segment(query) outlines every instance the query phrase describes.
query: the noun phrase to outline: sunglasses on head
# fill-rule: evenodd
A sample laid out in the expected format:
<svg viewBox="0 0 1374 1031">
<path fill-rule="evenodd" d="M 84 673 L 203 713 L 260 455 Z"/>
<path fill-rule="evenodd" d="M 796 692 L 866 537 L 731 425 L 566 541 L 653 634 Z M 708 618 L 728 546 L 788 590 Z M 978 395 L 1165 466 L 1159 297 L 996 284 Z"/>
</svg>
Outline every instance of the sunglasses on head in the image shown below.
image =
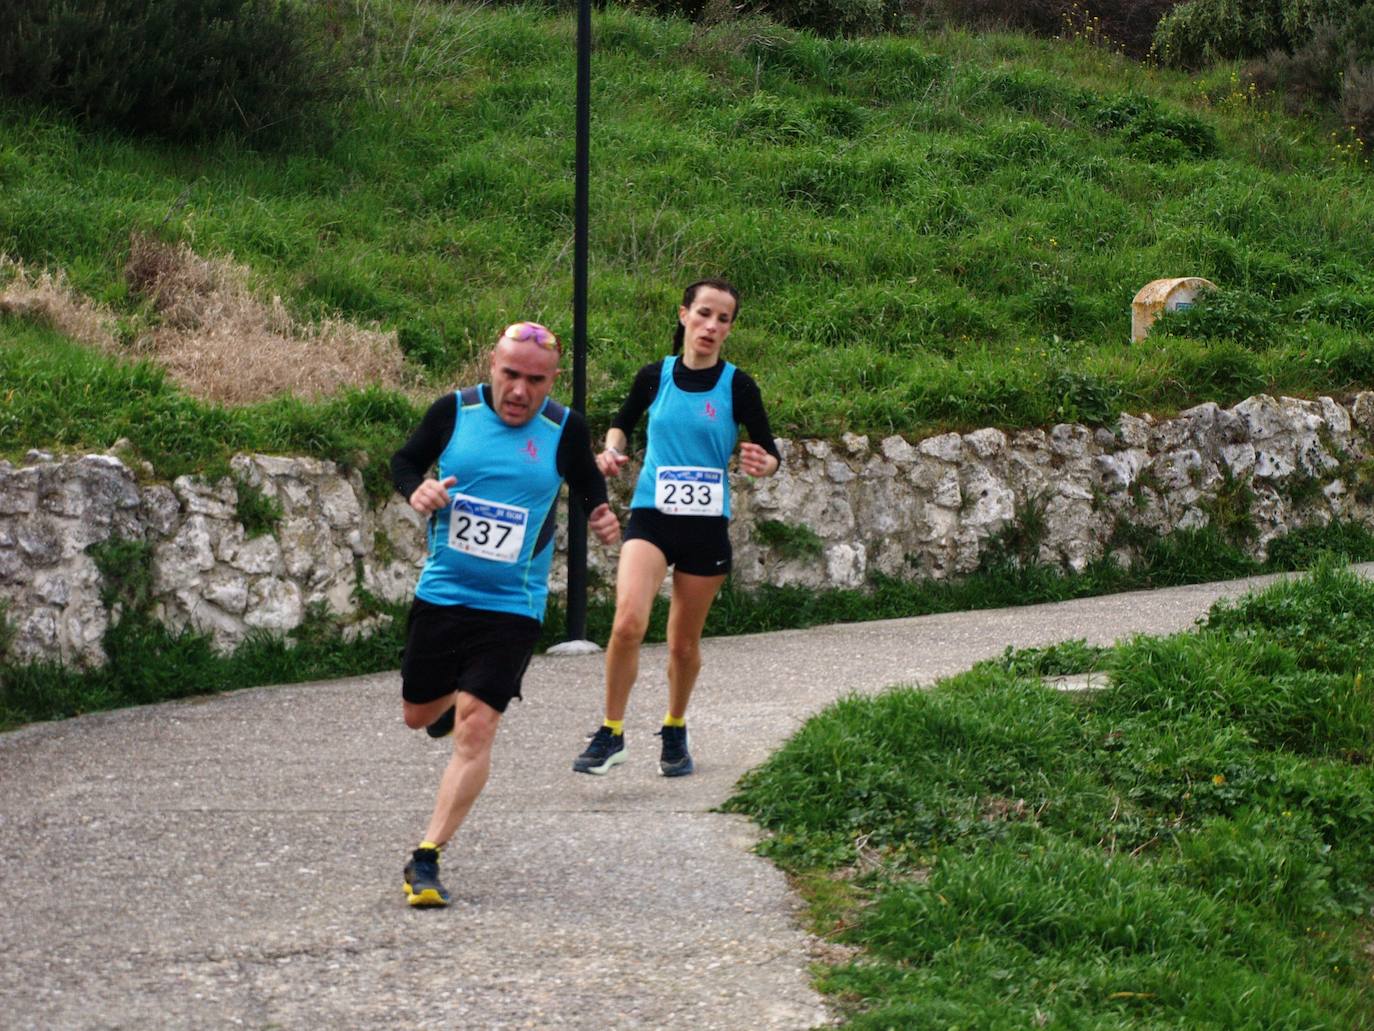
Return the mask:
<svg viewBox="0 0 1374 1031">
<path fill-rule="evenodd" d="M 561 356 L 561 343 L 556 335 L 541 324 L 526 321 L 512 324 L 506 328 L 503 334 L 503 338 L 518 342 L 531 341 L 544 348 L 554 351 Z"/>
</svg>

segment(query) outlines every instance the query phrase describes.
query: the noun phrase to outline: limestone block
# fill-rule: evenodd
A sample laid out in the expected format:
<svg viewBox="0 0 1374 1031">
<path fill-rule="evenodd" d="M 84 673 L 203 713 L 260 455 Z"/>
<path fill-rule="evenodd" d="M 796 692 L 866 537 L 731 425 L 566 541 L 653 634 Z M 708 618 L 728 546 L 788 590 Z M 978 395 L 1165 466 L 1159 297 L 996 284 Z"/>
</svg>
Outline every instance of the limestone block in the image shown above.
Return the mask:
<svg viewBox="0 0 1374 1031">
<path fill-rule="evenodd" d="M 958 470 L 948 469 L 935 487 L 931 496 L 932 503 L 939 507 L 957 511 L 963 507 L 963 497 Z"/>
<path fill-rule="evenodd" d="M 59 608 L 67 607 L 72 597 L 72 588 L 67 578 L 59 572 L 42 573 L 35 576 L 31 588 L 33 597 L 44 604 Z"/>
<path fill-rule="evenodd" d="M 847 463 L 837 459 L 826 462 L 825 467 L 826 476 L 831 482 L 843 484 L 854 480 L 856 475 Z"/>
<path fill-rule="evenodd" d="M 204 573 L 215 567 L 214 543 L 209 520 L 203 515 L 192 515 L 183 524 L 175 537 L 154 546 L 153 561 L 154 589 L 160 593 L 173 593 L 180 590 L 187 590 L 200 584 Z"/>
<path fill-rule="evenodd" d="M 972 467 L 963 479 L 962 490 L 964 498 L 963 524 L 977 533 L 985 536 L 1001 528 L 1015 518 L 1015 494 L 1007 484 L 982 467 Z"/>
<path fill-rule="evenodd" d="M 1131 448 L 1144 449 L 1148 447 L 1150 436 L 1150 426 L 1143 419 L 1127 414 L 1123 414 L 1119 417 L 1118 424 L 1117 437 L 1123 445 Z"/>
<path fill-rule="evenodd" d="M 337 529 L 359 525 L 362 520 L 362 507 L 351 483 L 342 477 L 323 477 L 317 487 L 320 511 L 329 524 Z"/>
<path fill-rule="evenodd" d="M 923 439 L 916 448 L 920 454 L 939 459 L 946 462 L 957 463 L 963 458 L 964 446 L 962 437 L 956 433 L 948 433 Z"/>
<path fill-rule="evenodd" d="M 1203 464 L 1203 457 L 1196 449 L 1188 448 L 1162 455 L 1153 465 L 1158 481 L 1166 490 L 1175 491 L 1185 489 L 1200 481 Z"/>
<path fill-rule="evenodd" d="M 1088 453 L 1091 445 L 1091 432 L 1087 427 L 1075 424 L 1057 424 L 1051 429 L 1049 437 L 1051 453 L 1066 459 L 1076 459 L 1085 457 Z"/>
<path fill-rule="evenodd" d="M 1240 418 L 1245 428 L 1245 436 L 1254 443 L 1267 441 L 1289 429 L 1285 414 L 1277 401 L 1269 395 L 1256 395 L 1237 404 L 1231 411 Z"/>
<path fill-rule="evenodd" d="M 1356 426 L 1367 434 L 1374 434 L 1374 391 L 1364 391 L 1357 394 L 1351 405 L 1351 415 Z"/>
<path fill-rule="evenodd" d="M 227 571 L 218 571 L 212 576 L 207 578 L 201 590 L 202 597 L 219 608 L 230 614 L 241 615 L 246 611 L 249 599 L 248 579 L 241 575 L 234 575 Z"/>
<path fill-rule="evenodd" d="M 0 584 L 16 585 L 29 582 L 33 576 L 33 569 L 18 550 L 12 547 L 0 548 Z"/>
<path fill-rule="evenodd" d="M 174 480 L 172 488 L 180 502 L 182 510 L 190 515 L 228 521 L 236 518 L 237 493 L 232 481 L 228 477 L 222 478 L 217 485 L 209 485 L 196 477 L 182 476 Z"/>
<path fill-rule="evenodd" d="M 867 454 L 869 450 L 869 438 L 865 435 L 857 435 L 844 432 L 841 436 L 841 441 L 849 455 L 856 457 L 861 457 Z"/>
<path fill-rule="evenodd" d="M 18 524 L 15 535 L 18 552 L 27 563 L 36 567 L 52 566 L 58 563 L 63 557 L 63 535 L 59 526 L 50 519 L 39 516 Z"/>
<path fill-rule="evenodd" d="M 1293 474 L 1297 468 L 1295 460 L 1292 454 L 1290 445 L 1288 453 L 1267 448 L 1256 452 L 1256 459 L 1253 474 L 1256 479 L 1280 480 Z"/>
<path fill-rule="evenodd" d="M 283 572 L 284 566 L 280 544 L 272 534 L 263 534 L 247 539 L 243 526 L 233 523 L 221 536 L 217 553 L 219 560 L 241 573 L 252 575 L 272 574 L 279 575 Z"/>
<path fill-rule="evenodd" d="M 883 456 L 889 461 L 901 465 L 909 464 L 915 460 L 917 455 L 916 449 L 902 437 L 895 435 L 883 438 L 880 444 L 880 449 Z"/>
<path fill-rule="evenodd" d="M 965 447 L 979 459 L 984 460 L 995 458 L 1005 453 L 1008 447 L 1008 438 L 1004 432 L 995 428 L 984 428 L 963 435 L 962 439 Z"/>
<path fill-rule="evenodd" d="M 244 616 L 244 623 L 250 627 L 283 633 L 300 625 L 303 613 L 302 597 L 299 587 L 292 581 L 274 577 L 260 577 L 250 584 L 247 609 Z"/>
<path fill-rule="evenodd" d="M 140 509 L 144 523 L 158 536 L 164 537 L 172 534 L 181 516 L 181 504 L 175 492 L 165 485 L 155 484 L 145 489 L 142 494 Z"/>
<path fill-rule="evenodd" d="M 1323 396 L 1318 399 L 1321 410 L 1321 417 L 1329 432 L 1340 440 L 1349 436 L 1353 429 L 1351 417 L 1343 406 L 1330 397 Z"/>
<path fill-rule="evenodd" d="M 1252 475 L 1257 459 L 1257 453 L 1253 444 L 1247 443 L 1231 444 L 1223 446 L 1220 450 L 1221 460 L 1233 479 L 1240 480 L 1248 479 Z"/>
<path fill-rule="evenodd" d="M 825 562 L 828 582 L 842 588 L 857 588 L 863 586 L 866 578 L 867 558 L 865 546 L 860 543 L 839 543 L 827 547 L 825 551 Z"/>
<path fill-rule="evenodd" d="M 0 470 L 0 515 L 15 515 L 30 514 L 36 511 L 38 503 L 39 469 L 30 467 L 17 470 L 8 469 Z"/>
<path fill-rule="evenodd" d="M 1098 455 L 1095 460 L 1097 482 L 1103 490 L 1110 494 L 1127 490 L 1137 479 L 1149 460 L 1148 453 L 1141 449 L 1131 448 L 1111 455 Z"/>
</svg>

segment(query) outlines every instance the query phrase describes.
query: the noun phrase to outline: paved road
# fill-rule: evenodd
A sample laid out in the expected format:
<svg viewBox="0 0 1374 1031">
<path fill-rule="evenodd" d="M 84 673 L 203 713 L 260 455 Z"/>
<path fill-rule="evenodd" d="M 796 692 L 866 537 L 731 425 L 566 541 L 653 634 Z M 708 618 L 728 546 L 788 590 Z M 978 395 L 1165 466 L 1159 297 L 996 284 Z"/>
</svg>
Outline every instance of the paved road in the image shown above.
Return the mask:
<svg viewBox="0 0 1374 1031">
<path fill-rule="evenodd" d="M 666 704 L 662 646 L 647 648 L 626 731 L 631 760 L 605 778 L 572 775 L 570 763 L 599 719 L 601 656 L 537 657 L 501 732 L 490 786 L 444 859 L 445 880 L 456 898 L 448 910 L 413 911 L 404 904 L 399 869 L 426 821 L 447 746 L 403 729 L 395 674 L 247 691 L 37 725 L 0 736 L 0 1021 L 5 1028 L 333 1028 L 806 1029 L 830 1019 L 807 977 L 815 945 L 798 926 L 796 902 L 781 874 L 749 852 L 756 835 L 746 820 L 714 812 L 743 772 L 762 761 L 809 715 L 837 697 L 901 682 L 927 683 L 1004 650 L 1080 637 L 1096 643 L 1187 628 L 1218 597 L 1242 592 L 1259 581 L 1237 581 L 1055 604 L 710 640 L 691 719 L 698 776 L 669 781 L 656 776 L 656 727 Z"/>
</svg>

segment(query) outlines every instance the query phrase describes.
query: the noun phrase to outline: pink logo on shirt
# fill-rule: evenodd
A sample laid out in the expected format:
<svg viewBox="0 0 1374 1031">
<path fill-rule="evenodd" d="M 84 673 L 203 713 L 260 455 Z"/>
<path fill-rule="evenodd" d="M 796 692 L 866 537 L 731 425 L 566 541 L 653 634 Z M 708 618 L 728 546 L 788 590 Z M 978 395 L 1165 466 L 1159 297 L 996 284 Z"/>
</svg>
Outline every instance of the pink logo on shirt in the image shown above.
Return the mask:
<svg viewBox="0 0 1374 1031">
<path fill-rule="evenodd" d="M 708 400 L 705 404 L 705 413 L 709 419 L 715 419 L 717 415 L 717 410 Z"/>
<path fill-rule="evenodd" d="M 524 448 L 525 452 L 531 460 L 538 460 L 538 450 L 533 438 L 528 438 Z"/>
</svg>

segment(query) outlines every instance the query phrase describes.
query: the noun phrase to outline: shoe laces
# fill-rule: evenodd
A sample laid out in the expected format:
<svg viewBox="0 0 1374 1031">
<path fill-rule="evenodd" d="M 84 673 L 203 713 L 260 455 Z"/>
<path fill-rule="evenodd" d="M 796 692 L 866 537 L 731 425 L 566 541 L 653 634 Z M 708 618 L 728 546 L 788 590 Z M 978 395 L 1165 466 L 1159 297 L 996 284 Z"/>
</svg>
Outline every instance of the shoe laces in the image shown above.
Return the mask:
<svg viewBox="0 0 1374 1031">
<path fill-rule="evenodd" d="M 416 849 L 413 854 L 412 861 L 415 871 L 437 876 L 439 861 L 439 851 L 431 849 Z"/>
</svg>

